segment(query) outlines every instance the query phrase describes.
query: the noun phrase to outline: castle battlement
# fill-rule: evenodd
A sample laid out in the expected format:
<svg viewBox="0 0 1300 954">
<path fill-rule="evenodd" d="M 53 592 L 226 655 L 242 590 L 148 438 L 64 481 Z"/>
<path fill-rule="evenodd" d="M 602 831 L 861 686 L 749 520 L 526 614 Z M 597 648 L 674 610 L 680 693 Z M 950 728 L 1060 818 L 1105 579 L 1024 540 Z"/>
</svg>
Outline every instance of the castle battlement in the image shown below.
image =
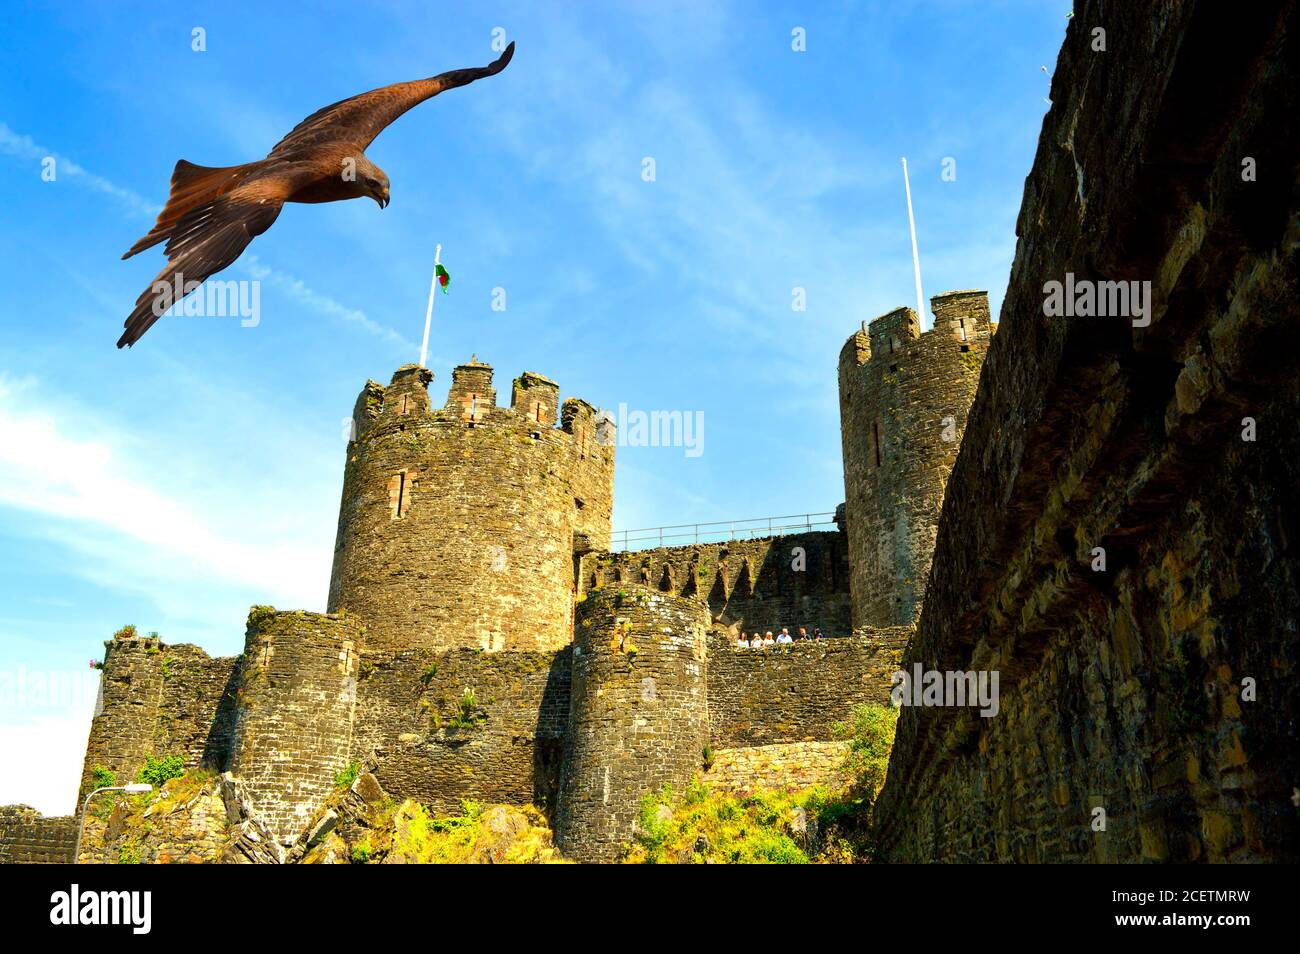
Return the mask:
<svg viewBox="0 0 1300 954">
<path fill-rule="evenodd" d="M 433 408 L 427 394 L 434 375 L 418 364 L 399 367 L 387 388 L 368 381 L 356 403 L 354 439 L 349 441 L 328 609 L 349 611 L 367 626 L 369 646 L 387 648 L 555 649 L 569 643 L 571 603 L 576 584 L 576 558 L 594 549 L 608 549 L 611 533 L 614 443 L 597 432 L 603 424 L 591 403 L 572 397 L 559 405 L 559 385 L 538 373 L 526 372 L 513 382 L 511 407 L 497 406 L 492 367 L 475 359 L 454 369 L 446 403 Z"/>
<path fill-rule="evenodd" d="M 935 327 L 920 333 L 918 317 L 913 309 L 902 306 L 863 324 L 849 337 L 840 354 L 839 381 L 846 495 L 846 516 L 854 627 L 902 625 L 913 622 L 920 610 L 948 473 L 953 465 L 992 332 L 986 291 L 957 289 L 931 297 Z"/>
<path fill-rule="evenodd" d="M 985 345 L 996 327 L 990 320 L 987 291 L 970 289 L 944 292 L 931 298 L 931 306 L 935 319 L 933 327 L 921 333 L 917 313 L 909 307 L 900 307 L 862 324 L 860 329 L 849 338 L 841 352 L 841 365 L 848 361 L 859 366 L 871 361 L 886 365 L 900 365 L 910 359 L 938 360 L 969 352 L 981 342 Z"/>
<path fill-rule="evenodd" d="M 613 445 L 613 422 L 590 403 L 573 396 L 559 403 L 559 384 L 540 374 L 526 370 L 513 381 L 510 407 L 498 406 L 492 366 L 475 359 L 456 367 L 446 401 L 441 407 L 433 407 L 427 390 L 435 375 L 423 366 L 411 364 L 398 368 L 387 388 L 370 379 L 363 388 L 354 407 L 352 439 L 359 442 L 377 435 L 432 424 L 472 427 L 496 424 L 526 431 L 535 439 L 563 434 L 577 437 L 577 450 L 585 457 L 594 442 Z"/>
</svg>

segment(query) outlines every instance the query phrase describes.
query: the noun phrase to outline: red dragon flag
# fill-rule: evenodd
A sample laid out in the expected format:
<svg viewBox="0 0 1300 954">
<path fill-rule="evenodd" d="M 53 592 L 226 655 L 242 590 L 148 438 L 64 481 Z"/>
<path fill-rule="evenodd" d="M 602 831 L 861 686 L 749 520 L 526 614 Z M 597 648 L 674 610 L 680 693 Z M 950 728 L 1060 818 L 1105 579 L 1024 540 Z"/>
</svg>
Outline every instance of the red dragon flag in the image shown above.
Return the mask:
<svg viewBox="0 0 1300 954">
<path fill-rule="evenodd" d="M 435 251 L 435 269 L 430 288 L 424 327 L 424 332 L 419 363 L 422 368 L 426 366 L 432 312 L 436 288 L 441 287 L 443 293 L 447 294 L 451 277 L 440 261 L 442 245 L 438 244 Z"/>
</svg>

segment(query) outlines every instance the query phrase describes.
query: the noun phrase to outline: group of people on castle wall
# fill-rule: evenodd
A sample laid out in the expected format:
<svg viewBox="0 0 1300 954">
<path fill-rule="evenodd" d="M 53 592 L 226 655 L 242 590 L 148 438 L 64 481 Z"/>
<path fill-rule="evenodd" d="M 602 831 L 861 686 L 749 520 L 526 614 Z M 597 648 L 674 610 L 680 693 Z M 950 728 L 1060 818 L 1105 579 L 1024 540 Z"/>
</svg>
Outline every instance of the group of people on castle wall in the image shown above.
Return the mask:
<svg viewBox="0 0 1300 954">
<path fill-rule="evenodd" d="M 799 627 L 799 633 L 797 637 L 791 636 L 787 627 L 782 627 L 780 633 L 774 639 L 772 631 L 768 630 L 762 635 L 756 630 L 750 638 L 742 631 L 734 642 L 734 649 L 762 649 L 779 645 L 787 645 L 797 642 L 820 640 L 824 638 L 820 627 L 815 627 L 811 636 L 805 627 Z"/>
</svg>

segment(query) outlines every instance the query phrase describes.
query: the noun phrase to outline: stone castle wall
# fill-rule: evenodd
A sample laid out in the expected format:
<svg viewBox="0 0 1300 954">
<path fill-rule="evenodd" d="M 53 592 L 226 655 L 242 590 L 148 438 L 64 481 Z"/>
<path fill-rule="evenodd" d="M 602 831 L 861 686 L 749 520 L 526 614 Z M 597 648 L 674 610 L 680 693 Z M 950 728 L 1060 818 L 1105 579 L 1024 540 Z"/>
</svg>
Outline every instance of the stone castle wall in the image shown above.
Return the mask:
<svg viewBox="0 0 1300 954">
<path fill-rule="evenodd" d="M 67 864 L 73 862 L 77 833 L 77 816 L 49 817 L 43 816 L 33 808 L 23 805 L 0 806 L 0 864 Z"/>
<path fill-rule="evenodd" d="M 846 741 L 808 741 L 722 749 L 712 751 L 712 760 L 702 778 L 703 782 L 713 788 L 744 793 L 756 789 L 797 790 L 817 785 L 835 788 L 849 780 L 841 772 L 850 747 Z"/>
<path fill-rule="evenodd" d="M 993 719 L 954 709 L 904 709 L 887 780 L 876 809 L 882 858 L 909 861 L 1300 861 L 1300 820 L 1291 799 L 1300 771 L 1300 635 L 1300 461 L 1297 293 L 1300 289 L 1297 169 L 1300 164 L 1300 23 L 1293 4 L 1259 3 L 1247 18 L 1230 6 L 1199 0 L 1156 8 L 1143 4 L 1080 5 L 1070 22 L 1018 224 L 1019 243 L 1001 318 L 949 484 L 925 608 L 909 655 L 930 669 L 998 669 L 1002 709 Z M 1135 327 L 1130 317 L 1047 317 L 1044 283 L 1067 279 L 1149 281 L 1154 304 L 1147 327 Z M 1106 30 L 1107 51 L 1091 48 L 1097 28 Z"/>
<path fill-rule="evenodd" d="M 701 601 L 673 596 L 642 585 L 626 584 L 618 591 L 593 592 L 580 606 L 574 646 L 570 714 L 555 822 L 556 842 L 566 854 L 584 862 L 616 860 L 623 844 L 630 842 L 643 795 L 669 784 L 679 790 L 702 768 L 709 737 L 706 648 L 708 614 Z"/>
<path fill-rule="evenodd" d="M 234 682 L 237 657 L 210 657 L 199 648 L 188 644 L 165 645 L 156 637 L 134 635 L 125 632 L 106 642 L 101 687 L 84 759 L 80 793 L 86 795 L 93 772 L 99 766 L 112 772 L 118 785 L 133 781 L 150 756 L 181 755 L 189 766 L 203 765 L 223 766 L 228 758 L 234 713 Z"/>
<path fill-rule="evenodd" d="M 709 639 L 710 677 L 708 691 L 713 743 L 718 749 L 809 741 L 832 741 L 839 737 L 834 726 L 848 718 L 855 706 L 863 703 L 888 704 L 891 681 L 913 630 L 910 626 L 862 631 L 853 637 L 802 642 L 760 650 L 734 649 L 726 639 L 715 635 Z"/>
<path fill-rule="evenodd" d="M 698 660 L 694 640 L 709 627 L 705 602 L 626 582 L 587 592 L 579 602 L 579 645 L 592 647 L 582 669 L 581 702 L 572 701 L 574 646 L 555 652 L 452 650 L 369 651 L 360 625 L 353 618 L 253 607 L 243 656 L 211 660 L 193 646 L 169 646 L 151 638 L 120 638 L 111 643 L 104 672 L 105 702 L 96 721 L 86 765 L 111 767 L 120 782 L 131 781 L 148 756 L 182 755 L 187 765 L 234 772 L 248 798 L 248 811 L 282 840 L 295 836 L 349 764 L 366 762 L 390 796 L 417 799 L 438 813 L 456 814 L 465 800 L 538 805 L 555 812 L 567 742 L 570 762 L 568 831 L 589 823 L 602 835 L 577 837 L 570 850 L 587 857 L 606 856 L 628 840 L 641 795 L 669 781 L 679 788 L 705 768 L 705 748 L 715 753 L 705 781 L 733 789 L 765 784 L 781 773 L 811 785 L 829 779 L 844 749 L 834 727 L 850 718 L 855 704 L 887 699 L 888 679 L 911 629 L 900 628 L 764 651 L 735 651 L 724 636 L 700 637 Z M 36 859 L 43 845 L 55 856 L 63 823 L 14 808 L 15 823 L 0 827 L 0 856 Z M 604 800 L 604 767 L 612 765 L 610 802 Z M 624 652 L 610 650 L 616 632 L 625 636 Z M 601 790 L 599 806 L 589 801 L 595 785 Z"/>
<path fill-rule="evenodd" d="M 456 368 L 445 407 L 431 410 L 426 388 L 433 375 L 414 364 L 398 370 L 387 390 L 370 382 L 359 397 L 354 415 L 354 440 L 349 443 L 328 609 L 345 610 L 367 625 L 367 646 L 377 650 L 476 648 L 488 650 L 558 650 L 571 640 L 572 595 L 576 585 L 575 555 L 609 547 L 614 443 L 597 434 L 596 411 L 583 402 L 570 398 L 557 413 L 558 387 L 538 375 L 524 374 L 513 388 L 514 407 L 497 407 L 491 367 L 476 362 Z"/>
<path fill-rule="evenodd" d="M 847 526 L 854 627 L 913 624 L 921 609 L 948 472 L 954 462 L 992 332 L 986 292 L 956 291 L 932 297 L 935 327 L 919 334 L 917 314 L 903 307 L 872 321 L 848 340 L 839 357 L 839 380 Z"/>
<path fill-rule="evenodd" d="M 669 547 L 602 555 L 583 583 L 588 586 L 606 582 L 613 587 L 625 582 L 641 583 L 666 592 L 706 600 L 714 619 L 726 625 L 740 625 L 745 632 L 779 631 L 785 625 L 796 636 L 801 625 L 811 634 L 816 626 L 829 635 L 847 635 L 851 630 L 847 538 L 842 531 L 816 531 L 758 539 Z"/>
<path fill-rule="evenodd" d="M 254 607 L 249 616 L 245 651 L 240 671 L 230 770 L 239 777 L 254 806 L 257 817 L 282 839 L 294 837 L 335 785 L 335 777 L 352 762 L 352 732 L 357 690 L 359 625 L 352 619 L 305 612 L 277 612 L 267 607 Z"/>
<path fill-rule="evenodd" d="M 667 783 L 679 788 L 707 768 L 714 783 L 734 787 L 769 783 L 778 773 L 812 782 L 828 778 L 844 749 L 835 730 L 861 701 L 884 701 L 909 628 L 860 630 L 852 637 L 847 537 L 823 532 L 610 555 L 612 437 L 591 406 L 572 398 L 561 404 L 555 383 L 528 373 L 513 382 L 511 408 L 497 408 L 491 368 L 474 361 L 456 369 L 444 407 L 430 406 L 427 369 L 400 368 L 387 389 L 370 381 L 357 400 L 343 491 L 329 615 L 253 608 L 241 657 L 212 659 L 197 648 L 124 633 L 109 644 L 84 776 L 101 765 L 130 782 L 149 756 L 180 755 L 186 764 L 235 773 L 254 819 L 283 840 L 294 838 L 351 764 L 365 761 L 392 797 L 417 799 L 438 813 L 456 813 L 466 799 L 542 806 L 552 811 L 558 839 L 575 858 L 609 860 L 630 837 L 642 795 Z M 836 638 L 769 651 L 736 653 L 722 636 L 707 637 L 711 620 L 748 629 L 820 628 Z M 16 809 L 7 848 L 13 853 L 59 829 L 56 820 L 41 828 Z"/>
<path fill-rule="evenodd" d="M 84 761 L 78 801 L 92 789 L 91 779 L 96 767 L 108 770 L 119 784 L 133 781 L 137 772 L 145 766 L 148 757 L 157 753 L 156 737 L 160 724 L 160 709 L 163 685 L 161 642 L 155 637 L 139 636 L 123 631 L 106 643 L 99 692 Z"/>
<path fill-rule="evenodd" d="M 468 649 L 365 653 L 361 661 L 354 750 L 362 758 L 374 756 L 376 777 L 385 790 L 398 798 L 415 798 L 439 813 L 459 813 L 463 799 L 516 804 L 553 805 L 563 737 L 569 714 L 570 649 L 553 652 L 510 651 L 486 653 Z M 466 706 L 467 690 L 474 703 Z"/>
</svg>

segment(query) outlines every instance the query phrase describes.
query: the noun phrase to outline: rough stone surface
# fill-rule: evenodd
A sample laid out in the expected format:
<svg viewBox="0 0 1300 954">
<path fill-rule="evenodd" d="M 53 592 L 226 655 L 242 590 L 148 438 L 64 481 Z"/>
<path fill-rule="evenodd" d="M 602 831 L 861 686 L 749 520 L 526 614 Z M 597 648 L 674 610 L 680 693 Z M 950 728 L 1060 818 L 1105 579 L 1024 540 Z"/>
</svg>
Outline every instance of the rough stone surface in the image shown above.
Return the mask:
<svg viewBox="0 0 1300 954">
<path fill-rule="evenodd" d="M 125 631 L 106 643 L 100 690 L 84 761 L 80 793 L 86 795 L 95 767 L 111 770 L 119 784 L 131 782 L 150 756 L 182 755 L 188 766 L 206 765 L 222 769 L 228 758 L 234 719 L 237 657 L 212 658 L 195 646 L 186 644 L 164 645 L 158 638 Z"/>
<path fill-rule="evenodd" d="M 1075 9 L 1053 79 L 1052 100 L 1019 218 L 1017 252 L 1002 313 L 948 487 L 926 600 L 910 657 L 928 668 L 1001 671 L 1001 713 L 987 720 L 957 709 L 907 709 L 901 715 L 888 778 L 876 808 L 882 858 L 912 861 L 1295 861 L 1300 858 L 1300 821 L 1290 798 L 1299 776 L 1300 553 L 1300 464 L 1297 284 L 1300 22 L 1293 3 L 1255 3 L 1246 17 L 1233 5 L 1189 1 L 1177 4 L 1086 4 Z M 1044 316 L 1044 283 L 1075 279 L 1151 281 L 1154 305 L 1149 326 L 1136 328 L 1127 317 L 1059 318 Z M 1092 50 L 1095 29 L 1106 29 L 1107 51 Z M 1243 440 L 1246 417 L 1255 420 L 1256 440 Z M 1257 165 L 1254 182 L 1242 177 L 1246 157 Z M 1093 570 L 1097 547 L 1105 549 L 1106 569 Z M 1093 830 L 1098 808 L 1105 810 L 1105 832 Z M 1255 702 L 1242 696 L 1246 679 L 1254 680 Z"/>
<path fill-rule="evenodd" d="M 438 812 L 458 812 L 463 799 L 516 804 L 553 805 L 562 741 L 569 716 L 569 649 L 556 652 L 505 651 L 496 654 L 458 648 L 440 653 L 424 650 L 366 654 L 362 657 L 354 751 L 376 759 L 375 775 L 385 789 L 402 798 L 414 798 Z M 473 706 L 465 707 L 466 691 L 473 697 Z"/>
<path fill-rule="evenodd" d="M 701 769 L 709 732 L 706 661 L 707 611 L 700 601 L 680 598 L 638 584 L 625 584 L 619 591 L 592 592 L 580 608 L 574 644 L 570 718 L 555 823 L 556 843 L 566 855 L 582 861 L 612 861 L 631 839 L 642 796 L 665 785 L 682 788 Z"/>
<path fill-rule="evenodd" d="M 715 635 L 709 642 L 710 675 L 708 689 L 713 744 L 723 748 L 790 742 L 835 740 L 835 725 L 848 719 L 854 707 L 863 703 L 888 704 L 891 681 L 912 631 L 911 626 L 876 630 L 861 630 L 854 637 L 802 642 L 758 650 L 733 648 L 726 639 Z"/>
<path fill-rule="evenodd" d="M 811 532 L 756 539 L 660 548 L 601 556 L 584 579 L 584 589 L 605 583 L 615 587 L 624 581 L 649 585 L 662 591 L 705 599 L 715 621 L 751 632 L 779 631 L 784 625 L 795 635 L 801 625 L 811 634 L 817 626 L 827 635 L 847 635 L 851 630 L 847 537 L 842 531 Z"/>
<path fill-rule="evenodd" d="M 357 690 L 359 626 L 350 619 L 305 612 L 277 612 L 267 607 L 254 607 L 249 616 L 245 651 L 242 664 L 230 770 L 242 779 L 260 819 L 281 839 L 293 839 L 334 786 L 336 776 L 349 766 L 352 755 L 352 732 Z"/>
<path fill-rule="evenodd" d="M 220 777 L 183 777 L 171 781 L 151 796 L 145 796 L 143 807 L 135 799 L 118 796 L 107 814 L 92 811 L 86 818 L 80 864 L 111 864 L 168 863 L 279 864 L 281 855 L 272 832 L 251 812 L 244 787 L 228 774 Z"/>
<path fill-rule="evenodd" d="M 935 326 L 921 334 L 915 311 L 902 307 L 870 322 L 847 341 L 840 355 L 839 382 L 848 543 L 854 627 L 913 624 L 921 610 L 947 477 L 955 459 L 992 333 L 987 295 L 984 291 L 953 291 L 931 298 Z"/>
<path fill-rule="evenodd" d="M 835 788 L 847 781 L 840 772 L 847 754 L 848 743 L 843 741 L 809 741 L 720 749 L 712 753 L 712 763 L 702 778 L 705 783 L 715 788 L 743 792 L 759 788 L 800 790 L 817 784 Z"/>
<path fill-rule="evenodd" d="M 476 362 L 456 368 L 446 406 L 431 411 L 426 388 L 432 373 L 411 364 L 398 370 L 387 390 L 369 382 L 358 401 L 348 450 L 328 608 L 332 612 L 345 610 L 367 625 L 367 647 L 377 650 L 477 648 L 487 650 L 557 650 L 569 643 L 578 556 L 592 549 L 609 549 L 614 452 L 611 441 L 598 439 L 595 409 L 573 398 L 565 402 L 559 427 L 554 418 L 558 388 L 538 375 L 526 374 L 514 386 L 514 408 L 496 407 L 491 367 Z"/>
<path fill-rule="evenodd" d="M 77 818 L 73 816 L 55 817 L 42 816 L 37 810 L 25 805 L 0 806 L 0 864 L 66 864 L 73 860 L 77 831 Z"/>
</svg>

